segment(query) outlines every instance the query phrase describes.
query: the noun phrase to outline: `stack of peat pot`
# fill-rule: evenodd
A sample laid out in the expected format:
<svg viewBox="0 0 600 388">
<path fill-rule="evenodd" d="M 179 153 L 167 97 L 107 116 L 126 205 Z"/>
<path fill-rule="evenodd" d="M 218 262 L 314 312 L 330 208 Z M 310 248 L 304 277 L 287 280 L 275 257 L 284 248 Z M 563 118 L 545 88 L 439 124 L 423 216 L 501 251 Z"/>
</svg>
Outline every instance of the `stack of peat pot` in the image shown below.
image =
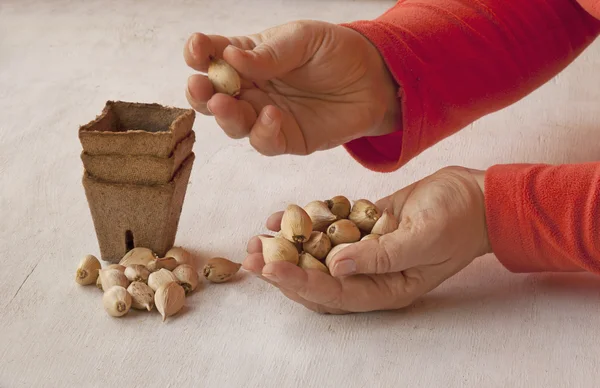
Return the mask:
<svg viewBox="0 0 600 388">
<path fill-rule="evenodd" d="M 116 263 L 130 250 L 136 247 L 149 248 L 161 257 L 173 246 L 186 191 L 195 156 L 192 150 L 196 136 L 192 129 L 196 113 L 191 109 L 183 109 L 153 104 L 116 101 L 108 101 L 101 114 L 94 120 L 79 128 L 79 138 L 83 148 L 81 159 L 85 169 L 82 181 L 93 221 L 99 245 L 101 258 L 107 262 Z"/>
</svg>

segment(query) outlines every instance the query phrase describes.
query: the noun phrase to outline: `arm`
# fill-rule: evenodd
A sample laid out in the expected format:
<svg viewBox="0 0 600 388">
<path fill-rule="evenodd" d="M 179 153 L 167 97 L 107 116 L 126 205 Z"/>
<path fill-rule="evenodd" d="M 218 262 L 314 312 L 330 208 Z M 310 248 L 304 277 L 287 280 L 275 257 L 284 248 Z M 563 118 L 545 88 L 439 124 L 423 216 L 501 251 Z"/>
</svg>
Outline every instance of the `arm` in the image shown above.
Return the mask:
<svg viewBox="0 0 600 388">
<path fill-rule="evenodd" d="M 435 1 L 413 0 L 401 0 L 390 10 L 374 21 L 359 21 L 345 25 L 363 34 L 379 51 L 399 86 L 398 97 L 400 117 L 395 133 L 378 137 L 364 137 L 347 143 L 345 147 L 354 158 L 369 169 L 386 172 L 397 169 L 424 150 L 483 116 L 503 108 L 519 100 L 546 82 L 572 62 L 600 34 L 600 22 L 587 12 L 598 13 L 598 0 L 582 0 L 585 9 L 573 0 L 530 0 L 518 2 L 467 0 L 462 1 L 440 0 Z"/>
<path fill-rule="evenodd" d="M 485 192 L 486 214 L 489 240 L 494 253 L 508 270 L 515 272 L 562 271 L 587 271 L 600 273 L 600 162 L 591 163 L 554 166 L 537 164 L 533 165 L 500 165 L 491 167 L 485 174 Z"/>
</svg>

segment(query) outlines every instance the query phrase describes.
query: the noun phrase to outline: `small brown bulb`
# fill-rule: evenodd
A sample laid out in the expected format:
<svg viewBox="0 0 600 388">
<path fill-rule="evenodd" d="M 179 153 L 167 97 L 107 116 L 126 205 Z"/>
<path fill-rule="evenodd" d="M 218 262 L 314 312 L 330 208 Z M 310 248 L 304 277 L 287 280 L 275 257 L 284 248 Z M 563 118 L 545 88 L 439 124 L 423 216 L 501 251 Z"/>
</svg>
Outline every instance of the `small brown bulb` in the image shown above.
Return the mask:
<svg viewBox="0 0 600 388">
<path fill-rule="evenodd" d="M 354 203 L 350 214 L 348 219 L 354 222 L 358 227 L 362 231 L 366 233 L 371 233 L 373 227 L 382 214 L 377 207 L 371 202 L 365 199 L 360 199 Z"/>
<path fill-rule="evenodd" d="M 361 233 L 359 229 L 352 221 L 346 219 L 342 219 L 333 223 L 327 230 L 327 234 L 330 239 L 333 246 L 346 243 L 352 243 L 360 240 L 361 236 Z"/>
<path fill-rule="evenodd" d="M 233 262 L 225 258 L 221 257 L 215 257 L 208 260 L 203 269 L 203 274 L 206 279 L 214 283 L 223 283 L 231 280 L 240 269 L 242 264 Z"/>
<path fill-rule="evenodd" d="M 86 255 L 80 262 L 77 268 L 76 273 L 75 279 L 78 284 L 83 285 L 89 285 L 94 283 L 97 281 L 99 274 L 99 270 L 101 269 L 101 265 L 99 261 L 95 256 L 91 255 Z"/>
<path fill-rule="evenodd" d="M 175 282 L 171 282 L 161 285 L 155 292 L 154 298 L 155 300 L 155 305 L 162 317 L 163 322 L 169 317 L 178 313 L 183 307 L 185 303 L 185 291 L 182 286 Z"/>
<path fill-rule="evenodd" d="M 332 198 L 326 201 L 327 205 L 333 214 L 339 219 L 347 219 L 351 211 L 351 204 L 349 200 L 344 196 L 339 195 Z"/>
<path fill-rule="evenodd" d="M 310 217 L 305 210 L 297 205 L 291 204 L 286 209 L 284 212 L 281 223 L 281 234 L 288 240 L 294 243 L 302 243 L 308 240 L 312 231 L 312 222 Z"/>
<path fill-rule="evenodd" d="M 125 269 L 124 274 L 130 282 L 140 282 L 147 283 L 150 272 L 144 265 L 138 264 L 133 264 Z"/>
<path fill-rule="evenodd" d="M 395 216 L 386 209 L 381 216 L 377 221 L 373 227 L 371 233 L 374 234 L 382 235 L 386 234 L 391 233 L 398 229 L 399 223 Z"/>
<path fill-rule="evenodd" d="M 127 289 L 128 293 L 131 295 L 132 300 L 131 307 L 138 310 L 144 310 L 151 311 L 154 306 L 154 292 L 147 284 L 137 281 L 133 281 Z"/>
<path fill-rule="evenodd" d="M 332 224 L 337 218 L 335 214 L 333 214 L 324 201 L 312 201 L 305 206 L 304 209 L 309 216 L 311 220 L 313 227 L 313 231 L 318 231 L 325 232 L 328 226 Z"/>
<path fill-rule="evenodd" d="M 319 260 L 324 260 L 327 255 L 332 248 L 332 244 L 330 239 L 327 234 L 317 231 L 313 231 L 309 240 L 303 243 L 303 251 L 307 252 Z"/>
<path fill-rule="evenodd" d="M 104 292 L 102 300 L 103 306 L 106 312 L 110 315 L 114 317 L 120 317 L 125 315 L 130 310 L 132 302 L 131 296 L 124 287 L 115 285 L 109 288 Z"/>
<path fill-rule="evenodd" d="M 279 237 L 272 237 L 258 236 L 262 243 L 262 251 L 265 264 L 280 261 L 286 261 L 291 263 L 297 265 L 299 258 L 299 253 L 295 245 L 286 239 Z"/>
<path fill-rule="evenodd" d="M 114 286 L 120 286 L 124 288 L 127 288 L 130 282 L 124 274 L 120 269 L 111 268 L 100 269 L 99 274 L 100 282 L 104 291 L 109 289 Z"/>
<path fill-rule="evenodd" d="M 369 234 L 360 239 L 362 240 L 360 241 L 364 241 L 374 239 L 379 239 L 380 235 L 376 234 Z"/>
<path fill-rule="evenodd" d="M 207 74 L 208 79 L 212 83 L 214 90 L 218 93 L 223 93 L 234 97 L 240 95 L 241 85 L 241 80 L 239 75 L 236 70 L 223 59 L 214 59 L 210 62 Z"/>
<path fill-rule="evenodd" d="M 299 260 L 298 267 L 305 269 L 315 269 L 325 273 L 329 274 L 328 268 L 320 261 L 313 256 L 306 252 L 304 252 L 299 256 Z"/>
<path fill-rule="evenodd" d="M 173 270 L 173 275 L 178 279 L 178 283 L 183 287 L 186 295 L 190 294 L 190 293 L 196 289 L 199 283 L 199 278 L 198 274 L 194 268 L 189 264 L 181 264 Z"/>
</svg>

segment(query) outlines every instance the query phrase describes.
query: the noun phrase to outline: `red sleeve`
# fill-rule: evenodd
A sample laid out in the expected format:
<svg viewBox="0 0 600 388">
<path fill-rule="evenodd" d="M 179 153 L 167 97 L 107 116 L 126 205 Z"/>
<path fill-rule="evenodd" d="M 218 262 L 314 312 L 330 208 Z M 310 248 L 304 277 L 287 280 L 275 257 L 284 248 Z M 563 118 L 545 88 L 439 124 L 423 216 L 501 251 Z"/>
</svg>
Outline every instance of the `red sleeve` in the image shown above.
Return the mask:
<svg viewBox="0 0 600 388">
<path fill-rule="evenodd" d="M 527 0 L 517 1 L 495 0 L 400 0 L 395 6 L 374 21 L 359 21 L 345 25 L 361 33 L 376 46 L 399 86 L 398 98 L 401 114 L 396 131 L 388 135 L 377 137 L 364 137 L 347 143 L 345 147 L 358 162 L 373 170 L 385 172 L 396 170 L 424 150 L 483 116 L 503 108 L 519 100 L 546 82 L 572 62 L 600 33 L 600 22 L 587 12 L 597 6 L 597 0 L 584 0 L 586 9 L 572 0 Z"/>
<path fill-rule="evenodd" d="M 600 273 L 600 162 L 592 163 L 554 166 L 546 165 L 500 165 L 491 167 L 485 174 L 485 196 L 488 233 L 493 252 L 506 268 L 514 272 L 565 271 L 588 271 Z"/>
</svg>

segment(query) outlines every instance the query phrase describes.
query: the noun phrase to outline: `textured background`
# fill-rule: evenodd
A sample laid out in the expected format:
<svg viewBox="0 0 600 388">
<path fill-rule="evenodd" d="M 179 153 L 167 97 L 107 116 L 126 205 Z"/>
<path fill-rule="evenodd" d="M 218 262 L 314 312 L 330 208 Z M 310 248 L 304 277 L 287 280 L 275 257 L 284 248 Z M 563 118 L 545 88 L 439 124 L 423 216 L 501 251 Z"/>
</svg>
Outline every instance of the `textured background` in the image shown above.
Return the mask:
<svg viewBox="0 0 600 388">
<path fill-rule="evenodd" d="M 482 258 L 405 311 L 335 317 L 317 315 L 293 303 L 259 280 L 245 275 L 236 283 L 206 287 L 188 299 L 186 313 L 162 324 L 158 314 L 131 314 L 120 321 L 106 316 L 98 289 L 78 287 L 73 280 L 75 266 L 85 253 L 99 253 L 81 182 L 82 169 L 77 127 L 97 116 L 107 99 L 161 103 L 187 107 L 183 88 L 190 72 L 182 58 L 183 43 L 192 31 L 226 34 L 251 33 L 292 19 L 311 18 L 337 22 L 376 17 L 394 1 L 327 1 L 323 0 L 269 1 L 48 1 L 0 0 L 0 372 L 0 387 L 142 386 L 147 387 L 296 387 L 430 386 L 463 387 L 596 386 L 599 377 L 597 340 L 600 335 L 600 282 L 588 275 L 516 275 L 508 273 L 492 256 Z M 210 118 L 196 118 L 196 159 L 176 241 L 203 257 L 221 254 L 241 262 L 248 237 L 263 231 L 265 217 L 289 202 L 304 203 L 338 194 L 376 199 L 452 163 L 477 168 L 505 162 L 578 162 L 598 159 L 600 144 L 600 40 L 563 73 L 518 104 L 483 119 L 427 151 L 394 174 L 382 175 L 364 170 L 339 149 L 306 157 L 264 158 L 252 150 L 246 142 L 229 140 Z"/>
</svg>

